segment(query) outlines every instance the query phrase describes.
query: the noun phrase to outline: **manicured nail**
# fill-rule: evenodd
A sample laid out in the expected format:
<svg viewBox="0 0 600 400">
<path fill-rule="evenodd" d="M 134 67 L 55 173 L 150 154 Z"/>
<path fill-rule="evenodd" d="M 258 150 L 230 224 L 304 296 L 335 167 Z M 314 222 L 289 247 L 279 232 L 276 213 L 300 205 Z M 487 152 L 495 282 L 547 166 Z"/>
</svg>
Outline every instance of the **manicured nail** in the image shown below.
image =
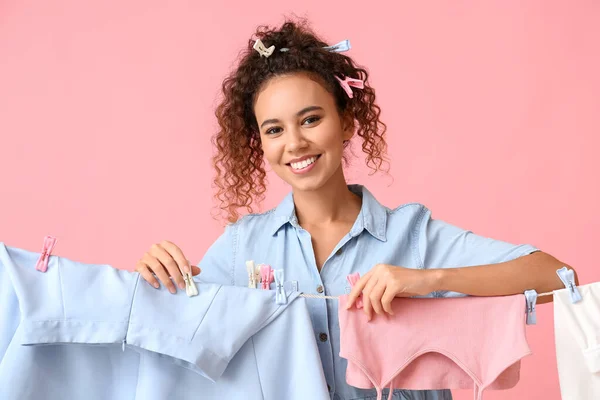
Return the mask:
<svg viewBox="0 0 600 400">
<path fill-rule="evenodd" d="M 157 289 L 159 288 L 159 284 L 158 283 L 154 283 L 153 286 L 154 287 Z"/>
</svg>

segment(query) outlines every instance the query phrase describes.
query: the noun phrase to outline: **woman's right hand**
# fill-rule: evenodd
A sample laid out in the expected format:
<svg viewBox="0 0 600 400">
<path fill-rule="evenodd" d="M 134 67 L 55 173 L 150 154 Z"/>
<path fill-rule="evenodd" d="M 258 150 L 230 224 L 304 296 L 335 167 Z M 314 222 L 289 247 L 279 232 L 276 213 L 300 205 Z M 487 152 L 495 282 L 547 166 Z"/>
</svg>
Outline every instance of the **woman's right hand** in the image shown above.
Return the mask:
<svg viewBox="0 0 600 400">
<path fill-rule="evenodd" d="M 180 289 L 185 289 L 185 283 L 182 272 L 190 273 L 194 276 L 200 274 L 200 268 L 191 265 L 184 255 L 180 248 L 173 243 L 168 241 L 162 241 L 161 243 L 152 245 L 149 251 L 144 254 L 137 264 L 135 270 L 150 284 L 156 288 L 160 288 L 157 278 L 166 286 L 171 293 L 176 293 L 176 288 L 173 281 L 178 285 Z"/>
</svg>

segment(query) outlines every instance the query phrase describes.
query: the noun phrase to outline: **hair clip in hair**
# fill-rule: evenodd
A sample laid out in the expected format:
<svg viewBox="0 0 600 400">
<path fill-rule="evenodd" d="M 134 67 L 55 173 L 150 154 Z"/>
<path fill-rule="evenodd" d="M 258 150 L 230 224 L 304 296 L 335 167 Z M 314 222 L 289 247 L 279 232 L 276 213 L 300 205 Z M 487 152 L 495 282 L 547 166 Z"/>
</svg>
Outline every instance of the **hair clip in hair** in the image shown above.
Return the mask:
<svg viewBox="0 0 600 400">
<path fill-rule="evenodd" d="M 268 58 L 273 52 L 275 48 L 274 44 L 268 48 L 265 47 L 265 46 L 259 38 L 258 40 L 256 40 L 253 46 L 253 49 L 257 51 L 260 55 L 261 57 L 264 56 Z"/>
<path fill-rule="evenodd" d="M 364 83 L 362 80 L 349 77 L 345 76 L 343 80 L 341 79 L 337 76 L 335 76 L 336 78 L 339 82 L 341 86 L 347 94 L 349 98 L 353 98 L 353 96 L 352 87 L 360 89 L 364 89 Z"/>
<path fill-rule="evenodd" d="M 331 46 L 324 47 L 324 49 L 334 52 L 343 52 L 347 51 L 351 49 L 350 41 L 347 39 Z"/>
</svg>

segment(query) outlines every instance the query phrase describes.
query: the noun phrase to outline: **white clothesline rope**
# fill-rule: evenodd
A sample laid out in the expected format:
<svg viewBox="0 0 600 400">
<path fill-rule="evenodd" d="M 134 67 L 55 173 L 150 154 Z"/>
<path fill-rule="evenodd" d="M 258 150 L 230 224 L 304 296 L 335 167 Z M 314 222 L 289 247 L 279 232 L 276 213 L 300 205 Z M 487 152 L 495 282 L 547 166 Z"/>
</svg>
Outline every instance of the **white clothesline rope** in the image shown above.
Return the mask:
<svg viewBox="0 0 600 400">
<path fill-rule="evenodd" d="M 324 299 L 338 299 L 342 296 L 336 296 L 318 295 L 312 294 L 302 293 L 298 296 L 307 298 Z M 538 294 L 538 297 L 553 295 L 553 292 L 544 292 L 546 293 L 542 293 Z"/>
</svg>

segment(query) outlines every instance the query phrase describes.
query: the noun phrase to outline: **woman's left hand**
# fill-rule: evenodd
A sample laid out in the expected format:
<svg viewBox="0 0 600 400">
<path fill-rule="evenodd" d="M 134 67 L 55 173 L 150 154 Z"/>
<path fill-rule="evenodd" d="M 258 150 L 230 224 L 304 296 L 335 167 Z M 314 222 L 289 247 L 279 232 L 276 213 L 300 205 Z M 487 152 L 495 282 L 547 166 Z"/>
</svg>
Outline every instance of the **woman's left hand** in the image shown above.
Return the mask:
<svg viewBox="0 0 600 400">
<path fill-rule="evenodd" d="M 386 312 L 391 315 L 393 315 L 391 304 L 394 297 L 409 297 L 419 295 L 425 295 L 437 290 L 437 284 L 439 280 L 439 274 L 437 270 L 413 269 L 386 264 L 377 264 L 355 284 L 348 298 L 346 308 L 349 309 L 362 292 L 363 296 L 363 309 L 369 321 L 372 319 L 372 309 L 378 314 L 382 315 Z"/>
</svg>

